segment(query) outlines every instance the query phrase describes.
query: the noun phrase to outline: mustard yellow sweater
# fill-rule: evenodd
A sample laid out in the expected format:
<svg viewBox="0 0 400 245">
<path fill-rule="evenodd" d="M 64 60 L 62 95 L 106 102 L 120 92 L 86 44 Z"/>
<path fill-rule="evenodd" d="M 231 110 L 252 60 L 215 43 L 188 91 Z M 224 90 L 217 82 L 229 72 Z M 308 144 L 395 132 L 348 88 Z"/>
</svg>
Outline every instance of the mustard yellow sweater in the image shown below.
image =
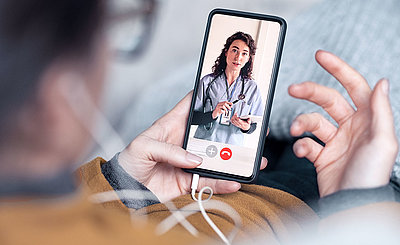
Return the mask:
<svg viewBox="0 0 400 245">
<path fill-rule="evenodd" d="M 164 204 L 156 204 L 140 210 L 129 210 L 120 200 L 101 204 L 94 204 L 89 201 L 90 194 L 113 190 L 101 172 L 101 164 L 105 163 L 104 159 L 98 158 L 81 167 L 78 171 L 82 184 L 80 191 L 72 195 L 55 198 L 36 198 L 32 200 L 0 200 L 0 244 L 128 244 L 192 244 L 201 244 L 219 241 L 215 233 L 209 226 L 199 212 L 189 217 L 188 220 L 201 234 L 195 237 L 178 225 L 162 236 L 155 235 L 156 226 L 163 220 L 171 214 Z M 307 205 L 297 198 L 287 193 L 278 190 L 260 186 L 250 185 L 243 185 L 239 192 L 225 195 L 214 195 L 212 199 L 222 201 L 234 208 L 240 214 L 243 224 L 241 229 L 234 241 L 249 240 L 255 240 L 262 236 L 268 238 L 268 244 L 276 244 L 293 241 L 295 234 L 306 232 L 315 232 L 319 223 L 319 218 Z M 207 210 L 210 217 L 226 235 L 234 228 L 233 220 L 223 212 L 212 210 Z M 185 195 L 172 200 L 176 207 L 180 208 L 193 202 L 189 195 Z M 326 227 L 342 221 L 340 214 L 325 220 L 323 224 Z M 398 211 L 400 209 L 397 203 L 384 204 L 386 209 L 391 208 Z M 147 216 L 147 222 L 143 219 L 145 212 Z M 130 212 L 134 214 L 131 221 Z"/>
</svg>

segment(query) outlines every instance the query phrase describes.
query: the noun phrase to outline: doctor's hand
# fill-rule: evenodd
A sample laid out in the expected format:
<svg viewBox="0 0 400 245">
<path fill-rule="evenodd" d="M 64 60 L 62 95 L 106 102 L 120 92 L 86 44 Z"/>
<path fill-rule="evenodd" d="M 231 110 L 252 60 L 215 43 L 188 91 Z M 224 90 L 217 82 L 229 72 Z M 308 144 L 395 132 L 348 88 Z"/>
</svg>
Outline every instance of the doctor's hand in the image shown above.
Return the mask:
<svg viewBox="0 0 400 245">
<path fill-rule="evenodd" d="M 167 201 L 179 196 L 190 192 L 192 174 L 184 172 L 181 168 L 195 168 L 202 162 L 202 158 L 188 152 L 181 147 L 183 143 L 192 95 L 192 91 L 183 99 L 168 113 L 158 120 L 148 129 L 141 134 L 129 145 L 120 154 L 118 159 L 120 164 L 131 176 L 144 185 L 156 195 L 161 202 Z M 240 184 L 236 182 L 200 177 L 198 190 L 205 186 L 211 187 L 215 193 L 219 194 L 236 192 L 241 188 Z M 265 168 L 267 164 L 267 160 L 263 157 L 261 165 L 261 169 Z"/>
<path fill-rule="evenodd" d="M 289 94 L 294 97 L 307 100 L 320 106 L 337 122 L 338 126 L 334 125 L 318 113 L 304 114 L 297 117 L 290 128 L 292 136 L 299 136 L 306 132 L 310 132 L 320 139 L 326 146 L 321 145 L 309 138 L 303 138 L 294 143 L 293 150 L 298 157 L 305 157 L 315 164 L 319 189 L 321 197 L 325 196 L 343 189 L 364 188 L 372 188 L 386 185 L 389 181 L 392 169 L 398 150 L 398 143 L 396 138 L 392 113 L 389 98 L 389 85 L 387 80 L 380 80 L 372 91 L 364 77 L 343 61 L 331 53 L 319 50 L 316 54 L 316 61 L 340 82 L 347 91 L 355 105 L 354 109 L 338 91 L 331 88 L 325 87 L 312 82 L 306 82 L 289 87 Z"/>
<path fill-rule="evenodd" d="M 216 107 L 212 113 L 212 118 L 215 119 L 220 115 L 223 114 L 227 114 L 229 110 L 230 111 L 233 104 L 231 103 L 233 102 L 231 102 L 225 101 L 218 103 Z"/>
<path fill-rule="evenodd" d="M 237 116 L 237 113 L 236 113 L 232 116 L 231 121 L 231 123 L 235 126 L 245 131 L 249 130 L 251 125 L 251 119 L 249 118 L 245 120 L 241 119 Z"/>
</svg>

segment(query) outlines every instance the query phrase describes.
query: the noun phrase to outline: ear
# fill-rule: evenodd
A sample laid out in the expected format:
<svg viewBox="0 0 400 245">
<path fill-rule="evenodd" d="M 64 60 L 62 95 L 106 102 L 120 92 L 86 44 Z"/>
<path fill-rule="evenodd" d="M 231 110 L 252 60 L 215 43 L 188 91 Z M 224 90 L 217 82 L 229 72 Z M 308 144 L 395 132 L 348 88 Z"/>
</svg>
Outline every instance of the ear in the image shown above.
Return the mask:
<svg viewBox="0 0 400 245">
<path fill-rule="evenodd" d="M 55 130 L 60 130 L 67 123 L 74 123 L 76 116 L 71 108 L 70 101 L 72 100 L 76 103 L 81 103 L 78 101 L 82 98 L 76 93 L 77 83 L 83 80 L 82 77 L 73 66 L 66 63 L 58 63 L 56 62 L 48 67 L 41 77 L 36 100 L 41 112 L 42 123 L 47 124 Z"/>
<path fill-rule="evenodd" d="M 58 73 L 60 72 L 60 68 L 55 65 L 51 65 L 46 68 L 39 77 L 35 93 L 24 107 L 22 111 L 22 121 L 29 122 L 28 125 L 24 125 L 24 129 L 31 131 L 28 129 L 37 130 L 42 125 L 46 125 L 46 127 L 53 123 L 54 118 L 49 115 L 53 114 L 48 112 L 53 111 L 57 111 L 60 96 L 54 81 L 57 80 Z"/>
<path fill-rule="evenodd" d="M 73 65 L 58 63 L 50 66 L 43 75 L 41 80 L 37 98 L 41 113 L 39 122 L 47 128 L 41 126 L 47 139 L 52 145 L 53 151 L 60 155 L 64 155 L 64 158 L 72 161 L 86 149 L 85 145 L 88 141 L 89 137 L 88 133 L 81 119 L 80 115 L 77 115 L 77 111 L 83 114 L 87 123 L 93 123 L 93 111 L 88 112 L 87 108 L 86 97 L 83 97 L 79 91 L 80 86 L 84 80 L 77 69 Z"/>
<path fill-rule="evenodd" d="M 60 103 L 64 103 L 64 97 L 62 93 L 67 89 L 72 88 L 72 82 L 65 78 L 71 73 L 72 68 L 66 64 L 60 63 L 55 63 L 47 68 L 41 77 L 38 90 L 38 100 L 41 104 L 43 106 L 49 109 L 53 108 L 53 106 L 56 110 Z"/>
<path fill-rule="evenodd" d="M 47 67 L 38 79 L 37 86 L 34 94 L 18 113 L 15 123 L 18 128 L 18 141 L 26 143 L 28 147 L 32 147 L 36 150 L 57 153 L 56 155 L 61 157 L 65 156 L 65 160 L 74 155 L 70 145 L 77 147 L 81 147 L 77 142 L 72 143 L 76 134 L 83 134 L 80 126 L 63 96 L 60 88 L 59 81 L 63 79 L 64 74 L 70 70 L 68 66 L 63 66 L 58 64 L 54 64 Z M 75 134 L 72 132 L 78 132 Z"/>
</svg>

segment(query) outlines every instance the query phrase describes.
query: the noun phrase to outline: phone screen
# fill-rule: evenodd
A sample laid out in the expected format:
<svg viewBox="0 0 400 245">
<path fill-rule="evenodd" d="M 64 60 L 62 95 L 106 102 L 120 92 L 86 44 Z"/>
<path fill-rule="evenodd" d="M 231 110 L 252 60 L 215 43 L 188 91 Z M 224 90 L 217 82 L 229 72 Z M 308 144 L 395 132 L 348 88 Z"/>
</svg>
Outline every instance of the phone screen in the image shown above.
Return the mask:
<svg viewBox="0 0 400 245">
<path fill-rule="evenodd" d="M 278 69 L 286 26 L 285 21 L 277 17 L 219 9 L 211 12 L 208 21 L 193 97 L 184 146 L 190 152 L 203 157 L 203 163 L 196 169 L 188 171 L 199 173 L 207 176 L 246 181 L 254 179 L 260 164 Z"/>
</svg>

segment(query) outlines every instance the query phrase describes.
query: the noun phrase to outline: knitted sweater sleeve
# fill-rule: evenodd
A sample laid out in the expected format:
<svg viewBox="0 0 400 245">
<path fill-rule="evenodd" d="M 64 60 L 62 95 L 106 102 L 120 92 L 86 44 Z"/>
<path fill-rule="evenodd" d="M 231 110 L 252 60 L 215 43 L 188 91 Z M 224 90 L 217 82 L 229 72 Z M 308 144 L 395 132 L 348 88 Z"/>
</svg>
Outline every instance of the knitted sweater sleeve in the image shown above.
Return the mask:
<svg viewBox="0 0 400 245">
<path fill-rule="evenodd" d="M 135 179 L 130 176 L 119 164 L 118 160 L 119 152 L 109 161 L 101 165 L 101 171 L 106 179 L 112 187 L 117 193 L 123 204 L 129 208 L 138 209 L 149 206 L 155 204 L 159 202 L 158 198 L 148 189 L 142 184 Z M 124 192 L 123 190 L 133 191 L 131 190 L 138 191 L 144 195 L 129 195 L 128 192 Z"/>
<path fill-rule="evenodd" d="M 364 189 L 357 189 L 343 190 L 332 194 L 320 199 L 319 202 L 319 215 L 323 218 L 335 213 L 345 210 L 357 207 L 375 203 L 384 202 L 400 202 L 400 193 L 397 186 L 390 185 L 386 185 L 381 187 Z"/>
</svg>

